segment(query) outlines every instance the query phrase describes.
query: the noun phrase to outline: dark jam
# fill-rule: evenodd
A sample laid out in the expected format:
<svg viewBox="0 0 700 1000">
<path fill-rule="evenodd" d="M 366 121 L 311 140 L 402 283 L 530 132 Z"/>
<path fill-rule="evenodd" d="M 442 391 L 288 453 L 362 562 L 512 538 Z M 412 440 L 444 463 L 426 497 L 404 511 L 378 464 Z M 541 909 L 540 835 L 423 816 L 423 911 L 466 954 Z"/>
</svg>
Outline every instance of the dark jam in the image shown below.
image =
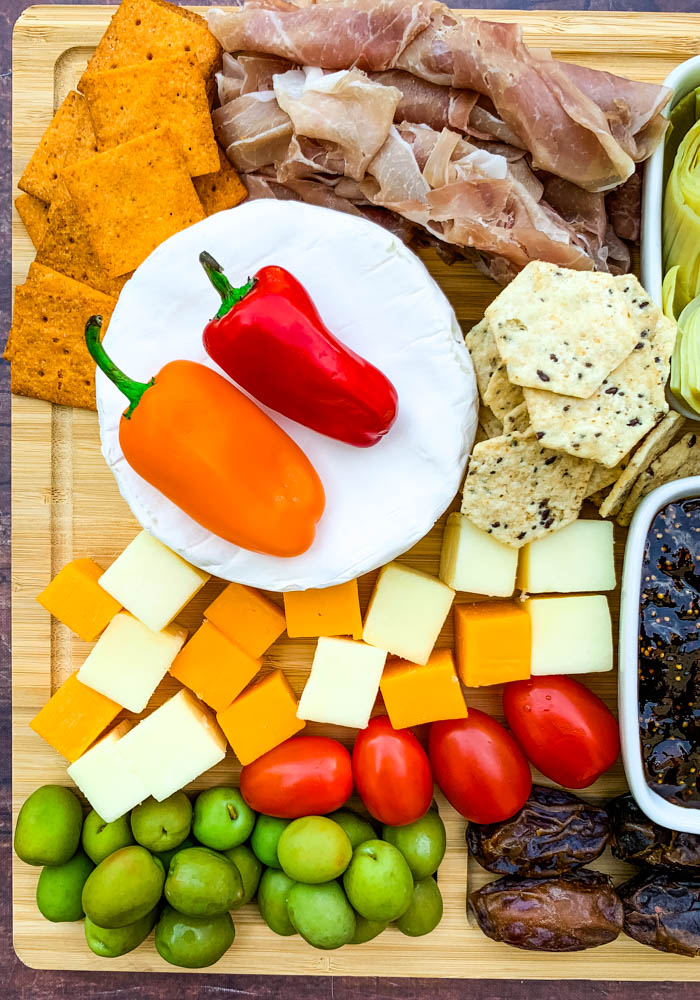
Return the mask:
<svg viewBox="0 0 700 1000">
<path fill-rule="evenodd" d="M 700 498 L 671 503 L 656 515 L 646 541 L 642 571 L 639 649 L 639 704 L 642 752 L 647 780 L 652 789 L 674 804 L 700 808 L 700 587 Z"/>
</svg>

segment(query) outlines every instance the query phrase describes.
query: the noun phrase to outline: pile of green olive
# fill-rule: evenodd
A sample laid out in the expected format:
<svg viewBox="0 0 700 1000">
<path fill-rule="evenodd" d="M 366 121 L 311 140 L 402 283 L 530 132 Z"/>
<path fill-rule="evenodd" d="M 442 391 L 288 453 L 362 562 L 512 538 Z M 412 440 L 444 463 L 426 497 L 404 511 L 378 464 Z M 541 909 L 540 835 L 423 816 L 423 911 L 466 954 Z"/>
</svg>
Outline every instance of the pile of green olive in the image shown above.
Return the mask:
<svg viewBox="0 0 700 1000">
<path fill-rule="evenodd" d="M 84 818 L 78 796 L 63 786 L 45 785 L 29 796 L 19 813 L 14 838 L 15 853 L 27 864 L 42 866 L 36 892 L 37 906 L 46 919 L 56 922 L 84 920 L 86 943 L 99 956 L 114 958 L 136 949 L 155 927 L 155 947 L 163 959 L 178 967 L 203 968 L 215 964 L 233 944 L 235 931 L 231 913 L 256 897 L 262 918 L 275 933 L 286 936 L 298 933 L 311 945 L 325 950 L 373 939 L 391 922 L 407 935 L 416 936 L 433 931 L 442 917 L 442 899 L 434 876 L 445 852 L 445 829 L 437 811 L 431 809 L 422 819 L 403 827 L 384 827 L 381 836 L 369 820 L 345 808 L 329 816 L 309 816 L 291 821 L 253 813 L 236 788 L 218 787 L 202 791 L 193 802 L 181 791 L 160 802 L 150 798 L 119 819 L 107 824 L 93 810 Z"/>
</svg>

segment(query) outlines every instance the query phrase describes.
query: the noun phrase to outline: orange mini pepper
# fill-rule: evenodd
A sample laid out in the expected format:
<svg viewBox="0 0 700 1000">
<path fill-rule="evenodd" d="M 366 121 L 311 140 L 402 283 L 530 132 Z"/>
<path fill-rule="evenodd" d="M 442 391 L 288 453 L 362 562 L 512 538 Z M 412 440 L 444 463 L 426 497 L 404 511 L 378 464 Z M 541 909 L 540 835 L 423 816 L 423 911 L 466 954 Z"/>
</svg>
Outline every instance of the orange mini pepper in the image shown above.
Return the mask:
<svg viewBox="0 0 700 1000">
<path fill-rule="evenodd" d="M 135 471 L 207 530 L 243 548 L 276 556 L 291 557 L 305 552 L 311 544 L 325 504 L 324 489 L 314 468 L 300 447 L 248 397 L 218 373 L 199 363 L 185 360 L 170 361 L 147 384 L 130 379 L 110 360 L 101 343 L 101 316 L 92 316 L 85 330 L 86 345 L 96 364 L 130 401 L 120 420 L 119 439 L 126 460 Z"/>
</svg>

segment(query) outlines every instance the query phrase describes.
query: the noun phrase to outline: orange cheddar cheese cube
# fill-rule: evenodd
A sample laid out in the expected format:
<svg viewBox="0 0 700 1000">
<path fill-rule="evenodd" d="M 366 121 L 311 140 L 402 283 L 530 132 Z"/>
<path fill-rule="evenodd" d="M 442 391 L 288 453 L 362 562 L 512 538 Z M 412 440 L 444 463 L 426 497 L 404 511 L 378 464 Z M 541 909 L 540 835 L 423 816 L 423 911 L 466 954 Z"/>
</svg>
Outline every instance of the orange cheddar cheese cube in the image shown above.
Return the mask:
<svg viewBox="0 0 700 1000">
<path fill-rule="evenodd" d="M 307 723 L 297 718 L 297 699 L 282 671 L 276 670 L 246 690 L 224 711 L 217 713 L 217 720 L 241 764 L 245 766 L 303 729 Z"/>
<path fill-rule="evenodd" d="M 203 701 L 216 711 L 223 711 L 244 689 L 258 672 L 262 663 L 261 659 L 251 657 L 209 622 L 205 621 L 177 655 L 170 668 L 169 673 L 191 690 Z"/>
<path fill-rule="evenodd" d="M 397 729 L 443 720 L 467 718 L 468 711 L 460 683 L 456 674 L 453 653 L 448 649 L 438 649 L 433 652 L 425 666 L 397 658 L 388 660 L 380 682 L 380 688 L 392 726 Z"/>
<path fill-rule="evenodd" d="M 231 582 L 204 612 L 205 618 L 254 659 L 261 656 L 279 637 L 285 629 L 285 616 L 280 608 L 254 588 Z"/>
<path fill-rule="evenodd" d="M 72 561 L 64 566 L 49 584 L 37 597 L 37 601 L 51 614 L 85 641 L 90 642 L 96 639 L 123 606 L 99 585 L 98 580 L 104 571 L 90 558 L 81 558 Z"/>
<path fill-rule="evenodd" d="M 77 670 L 58 689 L 30 723 L 30 727 L 49 744 L 72 763 L 82 756 L 123 709 L 120 705 L 77 680 Z"/>
<path fill-rule="evenodd" d="M 460 604 L 455 606 L 456 657 L 459 676 L 466 687 L 477 687 L 530 678 L 531 662 L 531 625 L 529 616 L 522 606 L 512 601 L 486 601 L 474 604 Z"/>
<path fill-rule="evenodd" d="M 361 639 L 363 628 L 359 600 L 357 580 L 323 589 L 314 589 L 290 592 L 283 594 L 287 633 L 290 638 L 351 636 L 355 639 Z"/>
</svg>

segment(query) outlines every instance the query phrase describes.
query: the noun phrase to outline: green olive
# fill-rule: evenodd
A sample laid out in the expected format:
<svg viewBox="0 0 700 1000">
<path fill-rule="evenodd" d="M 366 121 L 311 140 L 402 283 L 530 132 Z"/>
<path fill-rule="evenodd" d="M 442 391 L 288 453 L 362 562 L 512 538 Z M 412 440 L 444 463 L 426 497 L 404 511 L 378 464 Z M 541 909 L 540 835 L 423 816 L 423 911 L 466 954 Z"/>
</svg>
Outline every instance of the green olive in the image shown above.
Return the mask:
<svg viewBox="0 0 700 1000">
<path fill-rule="evenodd" d="M 229 913 L 223 913 L 216 916 L 204 917 L 187 916 L 166 905 L 156 928 L 155 939 L 156 949 L 163 959 L 173 965 L 185 968 L 203 968 L 215 965 L 233 943 L 235 935 L 234 925 Z"/>
<path fill-rule="evenodd" d="M 87 943 L 91 950 L 100 957 L 115 958 L 130 952 L 140 945 L 149 935 L 156 921 L 158 913 L 157 906 L 136 922 L 117 928 L 104 928 L 97 925 L 86 916 L 85 921 L 85 935 Z"/>
<path fill-rule="evenodd" d="M 163 864 L 141 845 L 132 845 L 121 849 L 111 854 L 97 866 L 87 879 L 82 894 L 82 905 L 87 916 L 98 926 L 110 929 L 123 927 L 138 921 L 157 905 L 162 894 L 165 877 Z"/>
<path fill-rule="evenodd" d="M 14 850 L 18 857 L 27 864 L 39 866 L 47 865 L 56 866 L 64 864 L 75 854 L 79 844 L 83 819 L 82 808 L 79 800 L 68 788 L 58 785 L 46 785 L 36 789 L 27 799 L 19 811 L 14 838 Z"/>
<path fill-rule="evenodd" d="M 81 900 L 84 884 L 95 866 L 83 851 L 79 849 L 70 860 L 61 865 L 44 867 L 37 883 L 36 900 L 38 908 L 44 917 L 53 922 L 76 921 L 82 919 L 84 913 Z"/>
</svg>

